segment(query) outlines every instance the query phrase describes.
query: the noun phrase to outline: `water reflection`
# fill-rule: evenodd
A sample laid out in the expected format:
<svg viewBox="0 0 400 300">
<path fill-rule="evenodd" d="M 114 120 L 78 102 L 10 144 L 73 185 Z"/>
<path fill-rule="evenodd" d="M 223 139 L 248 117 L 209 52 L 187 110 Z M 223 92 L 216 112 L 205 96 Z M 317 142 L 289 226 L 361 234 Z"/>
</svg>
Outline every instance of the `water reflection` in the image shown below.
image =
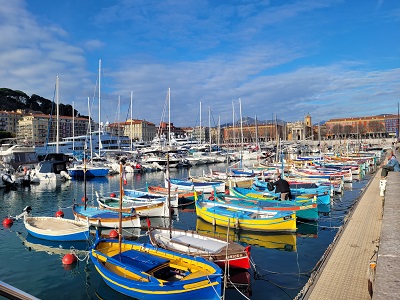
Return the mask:
<svg viewBox="0 0 400 300">
<path fill-rule="evenodd" d="M 287 251 L 296 251 L 296 234 L 284 233 L 286 234 L 278 233 L 254 232 L 249 231 L 237 230 L 229 229 L 229 238 L 234 241 L 242 244 Z M 199 218 L 197 218 L 196 225 L 196 229 L 199 233 L 215 237 L 226 239 L 227 232 L 227 228 L 219 226 L 214 227 L 211 223 L 206 222 Z"/>
</svg>

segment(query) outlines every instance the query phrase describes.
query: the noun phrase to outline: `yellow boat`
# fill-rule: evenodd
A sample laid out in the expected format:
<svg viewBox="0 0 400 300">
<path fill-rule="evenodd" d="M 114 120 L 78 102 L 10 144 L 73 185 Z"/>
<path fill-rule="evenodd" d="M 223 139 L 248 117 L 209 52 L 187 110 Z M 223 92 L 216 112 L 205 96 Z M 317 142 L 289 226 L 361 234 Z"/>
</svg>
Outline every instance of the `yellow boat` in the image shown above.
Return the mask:
<svg viewBox="0 0 400 300">
<path fill-rule="evenodd" d="M 282 211 L 264 210 L 257 208 L 244 208 L 238 209 L 229 205 L 208 200 L 202 199 L 196 201 L 196 214 L 205 221 L 215 225 L 239 229 L 255 231 L 286 232 L 296 232 L 296 214 L 292 211 Z"/>
</svg>

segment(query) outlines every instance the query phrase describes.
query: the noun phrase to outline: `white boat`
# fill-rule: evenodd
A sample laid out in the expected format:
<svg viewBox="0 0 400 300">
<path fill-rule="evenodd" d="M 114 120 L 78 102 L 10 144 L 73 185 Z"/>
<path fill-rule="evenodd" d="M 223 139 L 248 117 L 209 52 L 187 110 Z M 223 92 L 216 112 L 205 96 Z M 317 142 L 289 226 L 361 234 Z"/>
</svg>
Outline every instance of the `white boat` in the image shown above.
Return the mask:
<svg viewBox="0 0 400 300">
<path fill-rule="evenodd" d="M 159 247 L 176 252 L 187 254 L 193 256 L 200 256 L 213 262 L 222 267 L 228 262 L 229 268 L 250 269 L 250 246 L 245 247 L 237 243 L 221 239 L 200 234 L 194 231 L 174 229 L 172 228 L 151 228 L 149 231 L 149 235 L 150 241 L 154 246 Z"/>
<path fill-rule="evenodd" d="M 12 139 L 7 143 L 2 143 L 0 147 L 0 160 L 5 163 L 11 165 L 15 172 L 19 168 L 28 167 L 29 170 L 34 167 L 39 161 L 34 147 L 18 144 L 16 139 Z"/>
<path fill-rule="evenodd" d="M 109 150 L 130 150 L 131 144 L 130 146 L 131 141 L 128 136 L 120 136 L 114 135 L 109 132 L 92 132 L 91 135 L 84 135 L 72 137 L 67 137 L 58 143 L 59 152 L 64 154 L 71 155 L 78 153 L 82 153 L 86 149 L 91 149 L 89 144 L 91 139 L 93 151 L 98 153 L 99 149 L 105 153 Z M 51 153 L 56 152 L 57 142 L 52 142 L 45 145 L 39 146 L 35 146 L 35 150 L 38 155 L 46 155 L 47 153 Z"/>
<path fill-rule="evenodd" d="M 24 216 L 24 224 L 29 234 L 37 238 L 54 241 L 72 241 L 87 240 L 90 234 L 89 229 L 89 224 L 86 222 L 77 221 L 69 219 L 65 219 L 61 217 L 38 217 L 30 216 L 29 214 L 31 210 L 30 207 L 27 207 Z"/>
<path fill-rule="evenodd" d="M 169 217 L 169 208 L 167 203 L 164 197 L 159 200 L 155 199 L 147 201 L 148 200 L 122 200 L 122 211 L 126 213 L 135 211 L 140 217 Z M 119 211 L 120 207 L 120 199 L 117 197 L 108 196 L 110 197 L 100 196 L 96 191 L 96 199 L 98 204 L 100 208 L 111 210 Z"/>
<path fill-rule="evenodd" d="M 66 160 L 50 159 L 52 160 L 45 160 L 40 162 L 36 167 L 30 177 L 35 177 L 39 179 L 40 182 L 44 181 L 48 182 L 49 181 L 54 181 L 58 182 L 65 181 L 71 179 L 71 176 L 68 175 L 67 164 Z M 59 157 L 63 154 L 58 154 Z"/>
</svg>

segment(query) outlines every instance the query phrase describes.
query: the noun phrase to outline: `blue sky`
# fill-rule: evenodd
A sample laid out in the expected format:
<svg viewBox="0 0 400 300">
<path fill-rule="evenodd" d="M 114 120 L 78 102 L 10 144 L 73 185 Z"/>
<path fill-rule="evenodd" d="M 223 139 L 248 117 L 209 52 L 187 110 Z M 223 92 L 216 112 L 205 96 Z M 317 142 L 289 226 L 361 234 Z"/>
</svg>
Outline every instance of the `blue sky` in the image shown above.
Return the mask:
<svg viewBox="0 0 400 300">
<path fill-rule="evenodd" d="M 343 117 L 355 117 L 387 113 L 396 114 L 400 95 L 400 2 L 396 0 L 316 0 L 270 1 L 136 0 L 107 1 L 103 0 L 34 1 L 12 0 L 0 0 L 0 87 L 21 90 L 29 95 L 36 94 L 53 101 L 57 74 L 59 78 L 60 103 L 73 104 L 80 113 L 88 115 L 88 96 L 92 117 L 98 122 L 98 71 L 100 58 L 102 62 L 101 89 L 101 121 L 123 121 L 130 117 L 130 96 L 133 92 L 133 117 L 150 121 L 157 125 L 161 120 L 168 121 L 168 112 L 165 108 L 168 87 L 171 91 L 171 121 L 177 126 L 199 126 L 201 105 L 201 125 L 208 125 L 209 110 L 211 114 L 211 125 L 233 121 L 233 108 L 236 121 L 240 115 L 240 101 L 242 115 L 265 120 L 275 116 L 286 121 L 299 121 L 309 112 L 314 122 Z"/>
</svg>

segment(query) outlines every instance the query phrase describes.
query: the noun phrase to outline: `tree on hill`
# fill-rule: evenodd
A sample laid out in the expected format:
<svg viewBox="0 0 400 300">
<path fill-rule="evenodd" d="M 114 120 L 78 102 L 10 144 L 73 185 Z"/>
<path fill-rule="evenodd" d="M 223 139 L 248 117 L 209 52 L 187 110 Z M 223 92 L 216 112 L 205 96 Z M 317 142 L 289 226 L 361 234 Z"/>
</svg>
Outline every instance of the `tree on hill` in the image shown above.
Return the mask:
<svg viewBox="0 0 400 300">
<path fill-rule="evenodd" d="M 47 115 L 56 115 L 56 106 L 54 101 L 49 100 L 38 95 L 34 94 L 30 97 L 22 91 L 5 88 L 0 88 L 0 110 L 11 111 L 15 111 L 18 109 L 35 111 L 39 111 Z M 60 103 L 59 106 L 59 114 L 62 116 L 73 116 L 73 109 L 71 105 L 67 104 L 67 105 Z M 76 116 L 80 116 L 77 110 L 74 110 Z"/>
</svg>

